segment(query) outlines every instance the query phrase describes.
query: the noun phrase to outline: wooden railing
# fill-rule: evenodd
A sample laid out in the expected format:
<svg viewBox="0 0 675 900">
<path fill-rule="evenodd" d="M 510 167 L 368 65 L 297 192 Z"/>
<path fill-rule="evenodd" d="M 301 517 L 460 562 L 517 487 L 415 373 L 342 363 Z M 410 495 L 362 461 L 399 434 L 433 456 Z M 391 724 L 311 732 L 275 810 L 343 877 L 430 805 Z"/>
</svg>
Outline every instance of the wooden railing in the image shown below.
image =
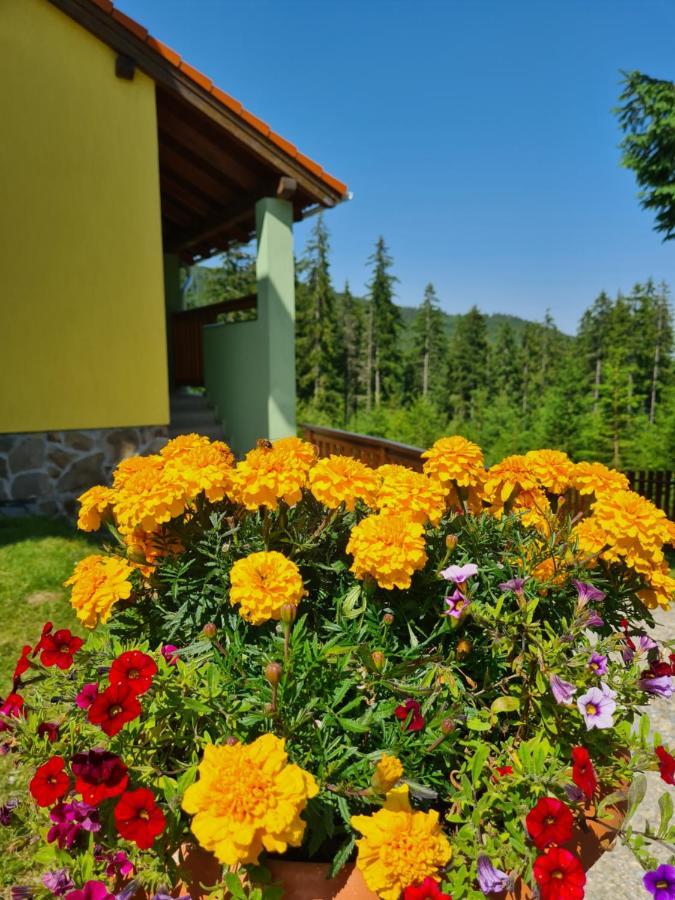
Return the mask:
<svg viewBox="0 0 675 900">
<path fill-rule="evenodd" d="M 320 456 L 339 454 L 355 457 L 374 467 L 387 463 L 394 463 L 407 466 L 418 471 L 422 470 L 421 449 L 411 446 L 379 438 L 328 428 L 311 425 L 302 425 L 305 439 L 317 445 Z M 651 470 L 647 471 L 625 471 L 632 489 L 665 511 L 669 519 L 675 520 L 675 472 L 667 470 Z M 570 505 L 575 509 L 583 504 L 583 498 L 570 499 Z"/>
<path fill-rule="evenodd" d="M 247 296 L 178 312 L 173 314 L 171 323 L 172 339 L 172 376 L 174 386 L 203 386 L 204 380 L 203 347 L 202 330 L 204 326 L 216 323 L 222 314 L 257 308 L 257 296 L 253 294 Z"/>
</svg>

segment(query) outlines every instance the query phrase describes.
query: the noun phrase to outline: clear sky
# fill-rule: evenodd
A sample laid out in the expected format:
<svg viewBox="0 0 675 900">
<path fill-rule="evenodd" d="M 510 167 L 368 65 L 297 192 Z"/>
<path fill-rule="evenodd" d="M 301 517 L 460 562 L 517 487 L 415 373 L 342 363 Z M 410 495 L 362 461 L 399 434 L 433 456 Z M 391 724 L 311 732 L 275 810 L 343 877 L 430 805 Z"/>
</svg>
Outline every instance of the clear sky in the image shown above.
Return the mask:
<svg viewBox="0 0 675 900">
<path fill-rule="evenodd" d="M 394 257 L 399 303 L 417 305 L 428 280 L 434 282 L 444 310 L 460 313 L 475 303 L 485 312 L 505 312 L 541 319 L 548 305 L 561 329 L 573 332 L 580 314 L 602 288 L 612 294 L 650 276 L 675 286 L 675 242 L 664 244 L 652 228 L 652 217 L 638 206 L 634 176 L 619 167 L 619 130 L 611 109 L 617 102 L 621 69 L 640 69 L 658 77 L 675 79 L 675 0 L 286 0 L 118 0 L 117 4 L 350 187 L 354 199 L 326 216 L 332 239 L 333 279 L 340 288 L 346 278 L 357 293 L 369 278 L 366 263 L 377 235 L 383 234 Z M 304 245 L 308 223 L 297 227 L 298 246 Z"/>
</svg>

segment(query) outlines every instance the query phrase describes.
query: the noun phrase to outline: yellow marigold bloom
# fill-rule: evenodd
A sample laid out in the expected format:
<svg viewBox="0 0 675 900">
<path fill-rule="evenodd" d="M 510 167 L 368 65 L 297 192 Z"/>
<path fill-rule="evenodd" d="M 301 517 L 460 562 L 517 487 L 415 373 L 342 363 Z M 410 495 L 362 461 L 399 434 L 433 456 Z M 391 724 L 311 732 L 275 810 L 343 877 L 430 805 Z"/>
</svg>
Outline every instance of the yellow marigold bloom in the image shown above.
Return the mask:
<svg viewBox="0 0 675 900">
<path fill-rule="evenodd" d="M 293 506 L 301 499 L 302 489 L 306 486 L 308 472 L 316 458 L 316 450 L 313 445 L 291 436 L 272 443 L 268 441 L 260 441 L 258 447 L 248 453 L 243 461 L 237 464 L 232 473 L 232 497 L 251 511 L 263 506 L 273 509 L 277 507 L 279 499 Z"/>
<path fill-rule="evenodd" d="M 426 460 L 423 467 L 424 473 L 438 481 L 448 490 L 452 487 L 454 482 L 461 487 L 477 487 L 482 484 L 485 474 L 484 459 L 482 450 L 479 446 L 459 435 L 441 438 L 422 454 L 422 458 Z"/>
<path fill-rule="evenodd" d="M 155 565 L 160 558 L 179 555 L 186 550 L 179 538 L 168 531 L 164 526 L 157 531 L 148 533 L 138 529 L 129 534 L 124 536 L 129 558 L 134 562 L 144 561 L 151 565 Z"/>
<path fill-rule="evenodd" d="M 398 758 L 384 753 L 377 765 L 372 778 L 372 787 L 379 793 L 386 794 L 393 788 L 403 775 L 403 768 L 402 764 Z"/>
<path fill-rule="evenodd" d="M 668 564 L 664 563 L 660 568 L 655 569 L 646 576 L 648 587 L 638 591 L 637 594 L 640 599 L 648 608 L 652 609 L 660 606 L 669 610 L 671 602 L 675 600 L 675 578 L 670 576 Z"/>
<path fill-rule="evenodd" d="M 338 455 L 331 455 L 318 461 L 309 474 L 310 489 L 314 497 L 330 509 L 336 509 L 343 502 L 347 510 L 353 511 L 357 500 L 361 500 L 369 506 L 374 505 L 379 485 L 379 478 L 373 469 L 361 461 L 351 457 Z"/>
<path fill-rule="evenodd" d="M 284 741 L 268 733 L 247 744 L 217 746 L 210 744 L 205 747 L 203 759 L 199 766 L 199 780 L 186 789 L 181 807 L 192 816 L 192 830 L 200 845 L 215 855 L 221 863 L 228 866 L 256 863 L 263 848 L 269 852 L 284 853 L 289 846 L 296 847 L 301 844 L 306 823 L 300 818 L 308 800 L 318 794 L 318 787 L 312 775 L 296 765 L 289 764 Z"/>
<path fill-rule="evenodd" d="M 193 500 L 203 491 L 209 501 L 217 502 L 223 499 L 231 486 L 232 465 L 234 458 L 226 443 L 218 441 L 213 442 L 195 435 L 188 435 L 179 437 L 200 439 L 189 449 L 184 445 L 180 448 L 166 446 L 160 453 L 166 460 L 165 467 L 165 476 L 184 485 L 186 496 Z M 168 448 L 170 452 L 165 456 Z"/>
<path fill-rule="evenodd" d="M 597 555 L 601 553 L 608 543 L 609 537 L 598 521 L 591 515 L 580 520 L 573 530 L 572 535 L 577 542 L 578 552 L 577 554 L 579 558 Z"/>
<path fill-rule="evenodd" d="M 622 473 L 609 468 L 598 462 L 579 462 L 572 467 L 571 484 L 583 495 L 595 494 L 597 496 L 605 492 L 629 490 L 629 483 L 627 477 Z"/>
<path fill-rule="evenodd" d="M 527 452 L 524 457 L 530 467 L 532 473 L 543 488 L 551 493 L 560 494 L 567 490 L 569 486 L 574 467 L 573 463 L 564 452 L 548 449 L 541 449 Z"/>
<path fill-rule="evenodd" d="M 114 498 L 114 515 L 121 533 L 130 533 L 137 527 L 148 532 L 156 530 L 163 524 L 184 512 L 188 498 L 184 482 L 166 469 L 165 461 L 159 454 L 142 457 L 132 457 L 120 463 L 113 476 Z"/>
<path fill-rule="evenodd" d="M 114 604 L 130 597 L 132 589 L 130 578 L 133 568 L 131 564 L 121 558 L 95 555 L 91 555 L 78 562 L 72 576 L 65 582 L 65 586 L 72 586 L 71 603 L 78 617 L 86 627 L 93 628 L 100 622 L 105 623 L 110 617 Z"/>
<path fill-rule="evenodd" d="M 431 523 L 434 527 L 438 525 L 446 508 L 446 491 L 438 481 L 434 481 L 422 474 L 400 465 L 382 465 L 376 471 L 382 480 L 376 501 L 377 508 L 382 511 L 389 510 L 396 512 L 404 512 L 421 524 Z"/>
<path fill-rule="evenodd" d="M 88 490 L 78 497 L 80 508 L 77 522 L 77 526 L 80 530 L 93 532 L 98 530 L 104 520 L 111 516 L 114 499 L 114 492 L 110 488 L 100 485 L 96 485 Z"/>
<path fill-rule="evenodd" d="M 592 516 L 608 536 L 607 542 L 613 552 L 620 555 L 628 566 L 646 575 L 655 567 L 660 566 L 664 559 L 662 547 L 670 538 L 670 529 L 665 513 L 649 501 L 632 491 L 615 491 L 602 494 L 593 504 Z"/>
<path fill-rule="evenodd" d="M 229 600 L 232 605 L 240 604 L 239 615 L 256 626 L 272 619 L 279 621 L 282 607 L 286 604 L 297 606 L 306 593 L 298 567 L 280 553 L 275 551 L 264 551 L 253 553 L 235 562 L 230 573 L 230 585 Z"/>
<path fill-rule="evenodd" d="M 360 580 L 370 576 L 384 589 L 406 589 L 410 587 L 413 572 L 423 568 L 427 560 L 422 525 L 411 520 L 410 516 L 387 513 L 379 513 L 365 518 L 353 528 L 346 549 L 353 557 L 352 571 Z"/>
<path fill-rule="evenodd" d="M 499 508 L 508 501 L 514 491 L 533 491 L 539 487 L 538 480 L 525 456 L 521 455 L 513 455 L 505 458 L 500 462 L 492 466 L 487 473 L 485 485 L 485 490 L 488 500 Z"/>
<path fill-rule="evenodd" d="M 439 869 L 448 863 L 452 855 L 452 849 L 448 840 L 441 830 L 438 811 L 432 810 L 426 813 L 411 810 L 407 785 L 390 791 L 382 809 L 370 816 L 358 815 L 351 818 L 351 825 L 364 835 L 356 842 L 358 849 L 357 865 L 368 887 L 383 900 L 398 900 L 407 886 L 421 883 L 426 877 L 438 878 Z"/>
</svg>

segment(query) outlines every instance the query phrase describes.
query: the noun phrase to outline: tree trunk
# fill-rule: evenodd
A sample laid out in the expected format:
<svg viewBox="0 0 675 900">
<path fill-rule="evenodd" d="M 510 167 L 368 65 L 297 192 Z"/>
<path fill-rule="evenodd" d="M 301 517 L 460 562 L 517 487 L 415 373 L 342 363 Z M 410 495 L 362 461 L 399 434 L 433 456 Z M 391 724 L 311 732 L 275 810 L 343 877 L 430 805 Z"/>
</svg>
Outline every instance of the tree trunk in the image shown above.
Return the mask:
<svg viewBox="0 0 675 900">
<path fill-rule="evenodd" d="M 659 299 L 658 306 L 658 313 L 656 339 L 654 353 L 654 359 L 650 401 L 649 420 L 650 424 L 654 423 L 656 404 L 656 397 L 658 381 L 660 361 L 660 351 L 662 324 L 663 304 Z"/>
<path fill-rule="evenodd" d="M 379 356 L 379 345 L 375 351 L 375 405 L 376 409 L 380 407 L 381 397 L 381 384 Z"/>
<path fill-rule="evenodd" d="M 373 305 L 372 300 L 369 303 L 368 315 L 367 338 L 366 369 L 366 408 L 369 413 L 372 408 L 372 388 L 373 366 Z"/>
</svg>

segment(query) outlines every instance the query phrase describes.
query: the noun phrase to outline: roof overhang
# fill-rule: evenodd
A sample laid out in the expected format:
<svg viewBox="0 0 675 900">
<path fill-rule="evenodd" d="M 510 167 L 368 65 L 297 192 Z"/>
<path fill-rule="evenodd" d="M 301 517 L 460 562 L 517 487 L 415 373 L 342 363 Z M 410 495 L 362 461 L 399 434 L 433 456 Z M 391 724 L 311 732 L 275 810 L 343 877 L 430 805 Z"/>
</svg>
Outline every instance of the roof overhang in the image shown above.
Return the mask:
<svg viewBox="0 0 675 900">
<path fill-rule="evenodd" d="M 317 207 L 329 208 L 349 197 L 347 187 L 262 122 L 161 42 L 149 35 L 145 28 L 113 7 L 111 0 L 49 0 L 53 4 L 113 49 L 123 61 L 123 77 L 132 77 L 136 66 L 156 83 L 160 184 L 164 249 L 188 261 L 205 258 L 251 238 L 255 228 L 255 203 L 262 197 L 279 196 L 292 201 L 296 221 Z"/>
</svg>

